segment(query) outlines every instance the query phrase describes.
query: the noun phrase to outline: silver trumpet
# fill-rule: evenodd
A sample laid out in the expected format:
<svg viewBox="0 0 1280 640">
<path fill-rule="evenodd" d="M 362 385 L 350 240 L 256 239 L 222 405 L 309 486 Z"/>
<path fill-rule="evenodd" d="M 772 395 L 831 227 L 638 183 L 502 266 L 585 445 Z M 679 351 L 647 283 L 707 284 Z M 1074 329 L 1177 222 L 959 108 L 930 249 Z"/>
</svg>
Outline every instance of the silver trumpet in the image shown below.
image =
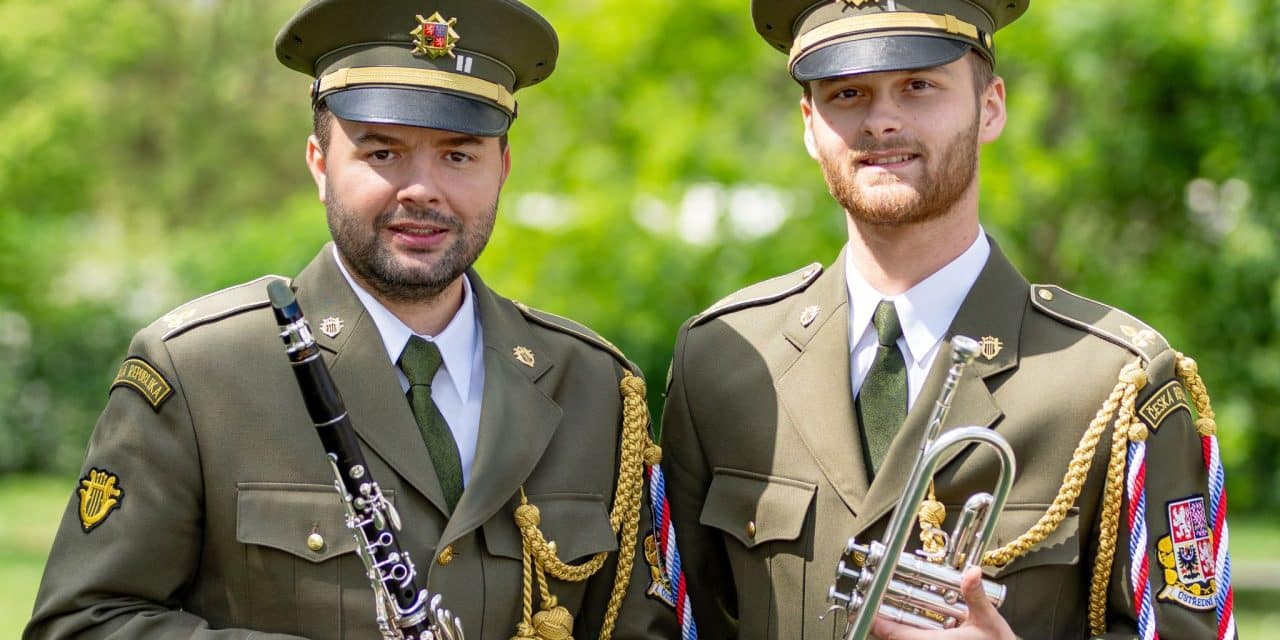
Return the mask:
<svg viewBox="0 0 1280 640">
<path fill-rule="evenodd" d="M 833 605 L 827 612 L 842 611 L 847 615 L 848 626 L 843 636 L 844 640 L 862 640 L 868 636 L 874 618 L 878 615 L 904 624 L 925 629 L 948 629 L 968 618 L 968 608 L 960 595 L 961 574 L 970 566 L 977 566 L 991 539 L 1016 473 L 1012 449 L 1005 439 L 990 429 L 974 426 L 958 428 L 938 436 L 963 371 L 980 350 L 977 341 L 961 335 L 952 339 L 952 364 L 933 409 L 912 473 L 883 539 L 865 545 L 850 537 L 844 554 L 852 563 L 842 559 L 837 567 L 836 578 L 827 595 Z M 938 563 L 902 553 L 915 522 L 916 515 L 943 454 L 952 447 L 973 442 L 986 444 L 997 452 L 1002 466 L 994 495 L 982 492 L 969 497 Z M 984 580 L 985 594 L 996 607 L 1004 602 L 1005 586 Z M 841 579 L 852 585 L 846 592 L 839 589 Z"/>
</svg>

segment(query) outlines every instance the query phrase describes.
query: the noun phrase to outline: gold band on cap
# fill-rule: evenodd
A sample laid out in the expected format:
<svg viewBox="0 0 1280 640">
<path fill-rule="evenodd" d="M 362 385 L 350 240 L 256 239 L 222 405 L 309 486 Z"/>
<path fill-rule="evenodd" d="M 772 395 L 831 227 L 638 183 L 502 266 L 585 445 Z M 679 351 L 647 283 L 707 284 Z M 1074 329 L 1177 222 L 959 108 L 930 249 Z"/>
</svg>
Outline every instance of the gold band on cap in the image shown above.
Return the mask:
<svg viewBox="0 0 1280 640">
<path fill-rule="evenodd" d="M 942 15 L 912 12 L 887 12 L 883 13 L 857 15 L 833 21 L 820 26 L 804 34 L 796 39 L 790 53 L 790 61 L 793 65 L 798 58 L 819 43 L 838 37 L 872 31 L 900 29 L 924 29 L 960 35 L 986 44 L 980 37 L 978 27 L 948 14 Z"/>
<path fill-rule="evenodd" d="M 490 100 L 509 112 L 514 112 L 516 103 L 513 94 L 502 85 L 478 78 L 432 69 L 396 67 L 357 67 L 340 69 L 320 77 L 316 91 L 317 96 L 333 91 L 353 86 L 369 84 L 440 88 L 474 95 Z"/>
</svg>

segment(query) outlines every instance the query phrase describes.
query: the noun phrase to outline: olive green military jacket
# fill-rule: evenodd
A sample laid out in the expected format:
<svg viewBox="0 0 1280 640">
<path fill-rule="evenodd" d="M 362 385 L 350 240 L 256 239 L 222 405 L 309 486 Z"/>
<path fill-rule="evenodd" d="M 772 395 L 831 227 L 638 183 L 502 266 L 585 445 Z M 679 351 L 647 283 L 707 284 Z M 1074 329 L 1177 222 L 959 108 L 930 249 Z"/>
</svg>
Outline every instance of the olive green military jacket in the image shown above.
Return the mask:
<svg viewBox="0 0 1280 640">
<path fill-rule="evenodd" d="M 132 343 L 126 365 L 146 367 L 121 373 L 133 383 L 114 386 L 88 447 L 83 473 L 108 473 L 122 494 L 105 517 L 86 526 L 73 492 L 52 550 L 25 638 L 377 638 L 372 592 L 347 528 L 331 470 L 291 372 L 266 295 L 266 277 L 196 300 L 141 331 Z M 551 582 L 551 593 L 576 616 L 575 637 L 597 637 L 614 581 L 619 540 L 610 527 L 610 511 L 618 468 L 622 405 L 618 383 L 628 365 L 607 343 L 568 321 L 534 312 L 497 295 L 469 272 L 483 332 L 485 375 L 478 445 L 470 482 L 450 515 L 430 459 L 377 329 L 338 270 L 328 245 L 293 283 L 354 423 L 372 474 L 390 496 L 402 520 L 401 538 L 428 590 L 461 618 L 467 638 L 510 638 L 522 613 L 522 543 L 512 516 L 522 488 L 541 513 L 541 527 L 566 562 L 579 562 L 598 552 L 611 552 L 604 568 L 586 583 Z M 637 544 L 633 576 L 617 622 L 616 638 L 668 638 L 676 634 L 673 609 L 645 595 L 650 573 Z M 650 519 L 645 511 L 641 517 L 641 541 Z"/>
<path fill-rule="evenodd" d="M 745 289 L 684 324 L 678 336 L 662 429 L 667 489 L 696 621 L 702 638 L 838 638 L 845 628 L 843 614 L 818 619 L 828 607 L 827 592 L 849 536 L 864 542 L 881 537 L 917 456 L 925 426 L 950 361 L 950 342 L 944 343 L 922 391 L 873 481 L 868 479 L 851 395 L 847 291 L 843 256 L 824 274 L 819 265 Z M 955 318 L 949 334 L 998 339 L 962 376 L 943 431 L 970 424 L 993 428 L 1013 446 L 1018 471 L 992 549 L 1029 530 L 1058 494 L 1072 453 L 1127 363 L 1142 361 L 1150 378 L 1137 400 L 1140 407 L 1174 378 L 1174 354 L 1159 336 L 1128 315 L 1050 286 L 1030 286 L 993 244 L 992 255 Z M 1031 640 L 1088 638 L 1088 600 L 1111 433 L 1109 428 L 1093 458 L 1081 495 L 1055 532 L 1025 555 L 992 575 L 1009 589 L 1000 611 L 1018 635 Z M 1173 407 L 1148 440 L 1147 502 L 1153 590 L 1166 587 L 1155 549 L 1157 539 L 1170 533 L 1165 503 L 1208 493 L 1199 440 L 1188 411 Z M 999 462 L 989 448 L 972 446 L 946 454 L 935 477 L 938 500 L 947 505 L 947 532 L 969 494 L 994 490 Z M 1127 638 L 1135 627 L 1128 584 L 1127 538 L 1123 526 L 1108 593 L 1108 630 Z M 1158 599 L 1156 613 L 1161 638 L 1214 638 L 1214 615 Z M 913 532 L 908 548 L 920 546 Z"/>
</svg>

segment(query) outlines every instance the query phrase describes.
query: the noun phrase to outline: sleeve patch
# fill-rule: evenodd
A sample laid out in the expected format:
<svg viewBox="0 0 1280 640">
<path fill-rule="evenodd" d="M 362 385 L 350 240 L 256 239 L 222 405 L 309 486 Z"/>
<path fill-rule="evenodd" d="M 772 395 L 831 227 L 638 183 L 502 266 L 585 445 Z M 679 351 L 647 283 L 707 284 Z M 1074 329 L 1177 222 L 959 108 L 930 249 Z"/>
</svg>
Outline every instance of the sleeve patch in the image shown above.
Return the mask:
<svg viewBox="0 0 1280 640">
<path fill-rule="evenodd" d="M 1186 401 L 1185 391 L 1180 383 L 1175 380 L 1167 383 L 1152 395 L 1139 409 L 1138 414 L 1143 421 L 1153 433 L 1170 414 L 1179 409 L 1186 410 L 1190 415 L 1190 410 Z"/>
<path fill-rule="evenodd" d="M 154 411 L 159 412 L 160 406 L 173 394 L 173 388 L 168 382 L 157 370 L 144 360 L 135 357 L 125 360 L 112 384 L 111 389 L 122 386 L 135 390 L 146 399 Z"/>
<path fill-rule="evenodd" d="M 92 468 L 80 481 L 77 491 L 79 498 L 79 515 L 83 531 L 87 534 L 104 522 L 113 511 L 119 508 L 124 497 L 123 488 L 117 485 L 119 479 L 117 475 L 105 469 Z"/>
<path fill-rule="evenodd" d="M 1157 543 L 1157 554 L 1166 586 L 1156 595 L 1157 599 L 1174 603 L 1189 609 L 1206 611 L 1215 609 L 1216 604 L 1217 580 L 1213 550 L 1213 537 L 1207 521 L 1204 497 L 1197 495 L 1169 502 L 1167 508 L 1169 535 L 1160 538 Z"/>
</svg>

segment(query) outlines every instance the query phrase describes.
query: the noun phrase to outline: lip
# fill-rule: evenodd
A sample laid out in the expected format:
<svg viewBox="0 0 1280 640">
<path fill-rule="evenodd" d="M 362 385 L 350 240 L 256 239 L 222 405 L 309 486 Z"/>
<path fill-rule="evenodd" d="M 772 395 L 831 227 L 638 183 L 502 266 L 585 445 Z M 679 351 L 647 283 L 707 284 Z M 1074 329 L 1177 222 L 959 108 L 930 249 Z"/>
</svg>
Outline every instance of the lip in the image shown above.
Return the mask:
<svg viewBox="0 0 1280 640">
<path fill-rule="evenodd" d="M 425 224 L 405 224 L 401 223 L 387 227 L 396 243 L 411 250 L 426 250 L 439 247 L 447 240 L 449 229 L 433 225 Z"/>
<path fill-rule="evenodd" d="M 861 168 L 892 170 L 905 168 L 921 157 L 918 153 L 905 150 L 890 150 L 886 151 L 863 154 L 857 158 L 856 165 Z"/>
</svg>

